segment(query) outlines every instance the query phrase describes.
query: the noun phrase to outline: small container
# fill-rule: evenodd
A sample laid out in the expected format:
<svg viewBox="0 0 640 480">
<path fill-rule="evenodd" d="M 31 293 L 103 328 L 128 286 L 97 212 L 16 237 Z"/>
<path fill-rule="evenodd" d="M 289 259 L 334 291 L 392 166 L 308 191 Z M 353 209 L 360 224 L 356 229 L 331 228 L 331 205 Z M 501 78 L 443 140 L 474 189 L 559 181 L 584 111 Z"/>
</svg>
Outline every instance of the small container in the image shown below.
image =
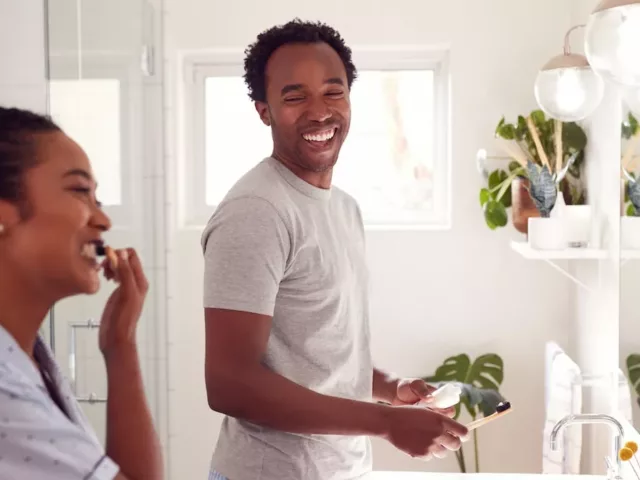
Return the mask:
<svg viewBox="0 0 640 480">
<path fill-rule="evenodd" d="M 448 383 L 439 388 L 432 393 L 433 401 L 429 406 L 440 409 L 445 409 L 453 406 L 459 403 L 462 390 L 460 387 L 454 384 Z"/>
<path fill-rule="evenodd" d="M 591 225 L 592 211 L 590 205 L 569 205 L 565 207 L 562 218 L 565 224 L 565 239 L 568 243 L 568 247 L 584 247 L 588 246 L 591 233 Z"/>
<path fill-rule="evenodd" d="M 564 224 L 561 218 L 528 218 L 528 242 L 533 249 L 542 250 L 561 250 L 567 248 L 568 244 L 566 240 Z"/>
<path fill-rule="evenodd" d="M 640 250 L 640 217 L 630 216 L 625 216 L 621 218 L 621 229 L 620 233 L 621 239 L 621 246 L 623 249 L 636 250 Z"/>
</svg>

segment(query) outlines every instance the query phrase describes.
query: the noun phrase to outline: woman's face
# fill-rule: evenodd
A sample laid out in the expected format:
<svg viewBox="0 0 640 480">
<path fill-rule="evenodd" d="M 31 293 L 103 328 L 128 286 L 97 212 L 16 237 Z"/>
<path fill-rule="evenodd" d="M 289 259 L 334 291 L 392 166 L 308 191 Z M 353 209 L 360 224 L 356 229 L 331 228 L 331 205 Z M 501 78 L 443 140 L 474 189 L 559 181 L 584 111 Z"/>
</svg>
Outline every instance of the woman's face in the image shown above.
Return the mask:
<svg viewBox="0 0 640 480">
<path fill-rule="evenodd" d="M 33 286 L 36 293 L 56 300 L 76 294 L 95 293 L 99 287 L 99 265 L 95 258 L 95 244 L 101 242 L 101 235 L 111 227 L 110 220 L 101 209 L 95 197 L 96 185 L 88 158 L 82 149 L 62 132 L 56 132 L 36 135 L 36 154 L 39 158 L 39 163 L 27 171 L 23 179 L 26 193 L 26 204 L 21 216 L 19 207 L 0 201 L 0 221 L 5 225 L 5 232 L 0 237 L 0 262 L 10 268 L 10 273 Z"/>
</svg>

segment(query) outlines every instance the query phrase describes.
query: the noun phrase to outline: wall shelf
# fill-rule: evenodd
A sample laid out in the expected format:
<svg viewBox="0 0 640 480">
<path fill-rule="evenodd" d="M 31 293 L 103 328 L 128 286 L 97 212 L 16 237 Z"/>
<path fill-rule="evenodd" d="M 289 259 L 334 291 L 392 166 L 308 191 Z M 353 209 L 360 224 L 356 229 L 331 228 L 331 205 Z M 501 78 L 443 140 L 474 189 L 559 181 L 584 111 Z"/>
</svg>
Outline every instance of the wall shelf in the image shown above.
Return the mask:
<svg viewBox="0 0 640 480">
<path fill-rule="evenodd" d="M 602 260 L 607 258 L 607 254 L 606 250 L 589 248 L 568 248 L 560 250 L 538 250 L 531 248 L 528 242 L 516 241 L 511 241 L 511 248 L 522 256 L 527 259 L 550 260 Z M 640 258 L 640 252 L 638 252 L 638 258 Z"/>
<path fill-rule="evenodd" d="M 525 241 L 511 241 L 511 248 L 525 259 L 546 261 L 548 264 L 578 285 L 590 292 L 593 290 L 577 278 L 565 268 L 554 262 L 561 260 L 605 260 L 608 258 L 607 251 L 603 249 L 587 248 L 568 248 L 560 250 L 537 250 L 533 248 Z M 630 250 L 626 249 L 621 252 L 621 266 L 632 260 L 636 260 L 640 259 L 640 250 Z"/>
<path fill-rule="evenodd" d="M 516 241 L 511 241 L 511 248 L 524 258 L 534 260 L 541 260 L 546 261 L 549 265 L 581 287 L 589 292 L 593 292 L 593 289 L 587 285 L 562 266 L 554 262 L 561 260 L 602 260 L 607 258 L 607 254 L 606 250 L 589 248 L 568 248 L 560 250 L 538 250 L 531 248 L 528 242 Z"/>
</svg>

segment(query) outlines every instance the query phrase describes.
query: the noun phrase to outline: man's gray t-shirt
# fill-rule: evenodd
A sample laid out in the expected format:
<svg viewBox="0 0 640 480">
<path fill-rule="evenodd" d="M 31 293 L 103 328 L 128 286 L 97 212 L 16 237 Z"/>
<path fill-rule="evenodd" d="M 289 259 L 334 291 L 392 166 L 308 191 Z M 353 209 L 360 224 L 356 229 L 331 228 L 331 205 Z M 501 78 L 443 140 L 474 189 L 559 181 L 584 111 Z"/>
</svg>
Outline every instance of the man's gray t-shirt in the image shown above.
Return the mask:
<svg viewBox="0 0 640 480">
<path fill-rule="evenodd" d="M 205 263 L 204 286 L 204 307 L 237 310 L 273 316 L 272 328 L 263 362 L 268 368 L 298 384 L 322 394 L 364 401 L 372 401 L 372 365 L 368 316 L 368 277 L 366 264 L 362 218 L 355 200 L 334 186 L 329 190 L 314 187 L 298 177 L 277 160 L 268 157 L 242 177 L 230 191 L 212 216 L 202 236 Z M 263 427 L 238 419 L 225 417 L 210 468 L 233 480 L 351 480 L 363 478 L 371 469 L 371 445 L 367 437 L 292 434 Z"/>
</svg>

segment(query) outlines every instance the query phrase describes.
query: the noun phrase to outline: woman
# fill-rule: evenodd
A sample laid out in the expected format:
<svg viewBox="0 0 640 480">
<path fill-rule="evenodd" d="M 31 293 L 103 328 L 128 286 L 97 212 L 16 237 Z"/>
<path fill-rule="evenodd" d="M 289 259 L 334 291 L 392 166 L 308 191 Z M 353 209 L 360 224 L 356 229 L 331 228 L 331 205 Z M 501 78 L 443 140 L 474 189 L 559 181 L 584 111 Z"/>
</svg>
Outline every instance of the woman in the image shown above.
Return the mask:
<svg viewBox="0 0 640 480">
<path fill-rule="evenodd" d="M 138 257 L 132 249 L 117 250 L 117 265 L 98 264 L 95 253 L 103 233 L 111 227 L 95 196 L 96 185 L 86 153 L 48 118 L 24 110 L 0 108 L 0 479 L 29 479 L 154 480 L 163 478 L 161 448 L 145 397 L 135 337 L 136 328 L 148 286 Z M 98 292 L 100 269 L 108 279 L 114 279 L 120 284 L 108 301 L 101 319 L 98 344 L 105 360 L 108 382 L 106 453 L 101 446 L 82 413 L 67 382 L 63 378 L 50 351 L 38 336 L 38 331 L 49 310 L 61 299 L 80 294 L 92 294 Z"/>
</svg>

